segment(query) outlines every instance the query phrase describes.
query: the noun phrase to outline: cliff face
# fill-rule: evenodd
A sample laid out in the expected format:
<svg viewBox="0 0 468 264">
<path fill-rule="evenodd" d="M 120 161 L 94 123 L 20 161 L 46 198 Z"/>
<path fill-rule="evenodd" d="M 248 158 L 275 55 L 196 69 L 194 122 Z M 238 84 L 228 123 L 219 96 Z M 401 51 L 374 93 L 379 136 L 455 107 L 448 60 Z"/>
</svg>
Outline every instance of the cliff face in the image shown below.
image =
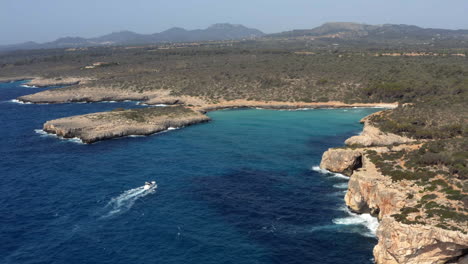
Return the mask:
<svg viewBox="0 0 468 264">
<path fill-rule="evenodd" d="M 344 173 L 350 177 L 345 202 L 352 211 L 359 213 L 371 213 L 381 221 L 377 231 L 378 243 L 373 251 L 376 264 L 404 264 L 468 263 L 468 235 L 460 231 L 447 230 L 439 227 L 434 221 L 428 220 L 424 222 L 404 223 L 395 219 L 395 215 L 400 213 L 406 207 L 417 207 L 417 201 L 421 200 L 424 194 L 422 187 L 409 180 L 394 181 L 391 177 L 382 174 L 366 153 L 370 150 L 379 153 L 384 153 L 397 150 L 414 149 L 417 144 L 412 144 L 413 140 L 395 135 L 383 133 L 369 123 L 368 119 L 364 119 L 365 124 L 364 131 L 361 135 L 347 139 L 346 144 L 353 145 L 353 148 L 344 148 L 330 149 L 324 153 L 320 167 L 334 172 Z M 400 143 L 397 147 L 386 147 L 395 143 Z"/>
<path fill-rule="evenodd" d="M 426 264 L 455 263 L 464 264 L 468 263 L 467 246 L 467 236 L 457 231 L 446 230 L 432 226 L 422 225 L 408 225 L 400 223 L 393 218 L 387 216 L 380 221 L 380 225 L 377 234 L 379 241 L 378 245 L 374 249 L 374 256 L 377 263 L 392 264 L 402 263 L 411 264 Z"/>
</svg>

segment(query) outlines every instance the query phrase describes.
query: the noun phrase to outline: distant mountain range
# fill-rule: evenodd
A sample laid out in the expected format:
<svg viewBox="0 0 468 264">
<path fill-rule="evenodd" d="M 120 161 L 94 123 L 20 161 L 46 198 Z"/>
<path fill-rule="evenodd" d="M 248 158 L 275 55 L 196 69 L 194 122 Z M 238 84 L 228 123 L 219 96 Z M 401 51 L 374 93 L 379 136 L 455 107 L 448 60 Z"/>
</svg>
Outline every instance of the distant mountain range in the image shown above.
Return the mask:
<svg viewBox="0 0 468 264">
<path fill-rule="evenodd" d="M 401 42 L 420 41 L 430 41 L 444 39 L 449 39 L 468 40 L 468 30 L 453 30 L 445 29 L 423 28 L 411 25 L 397 24 L 371 25 L 346 22 L 331 22 L 312 29 L 298 30 L 287 31 L 275 34 L 270 34 L 269 37 L 274 38 L 315 38 L 330 38 L 348 40 L 363 40 L 371 42 L 386 42 L 394 40 L 397 40 Z"/>
<path fill-rule="evenodd" d="M 352 40 L 381 43 L 389 43 L 393 41 L 400 43 L 429 42 L 437 40 L 455 40 L 468 41 L 468 30 L 454 30 L 444 29 L 422 28 L 417 26 L 400 24 L 371 25 L 345 22 L 331 22 L 312 29 L 295 30 L 266 35 L 260 30 L 246 27 L 242 25 L 235 25 L 227 23 L 215 24 L 205 29 L 188 30 L 181 28 L 175 27 L 159 33 L 151 34 L 140 34 L 129 31 L 116 32 L 99 37 L 93 38 L 69 37 L 60 38 L 54 41 L 45 43 L 27 42 L 19 44 L 0 46 L 0 51 L 36 49 L 63 48 L 69 48 L 98 46 L 152 44 L 178 42 L 191 42 L 233 40 L 264 38 L 276 39 L 280 38 L 295 39 L 299 38 L 318 39 L 329 39 Z"/>
<path fill-rule="evenodd" d="M 68 37 L 60 38 L 54 41 L 45 43 L 27 42 L 19 44 L 7 45 L 0 46 L 0 50 L 4 51 L 11 50 L 41 49 L 60 48 L 70 48 L 96 46 L 147 44 L 152 44 L 168 42 L 187 42 L 210 41 L 230 40 L 249 39 L 260 37 L 266 35 L 259 30 L 246 27 L 242 25 L 237 25 L 226 23 L 219 23 L 211 26 L 205 29 L 188 30 L 181 28 L 175 27 L 159 33 L 151 34 L 140 34 L 129 31 L 116 32 L 106 35 L 94 38 Z"/>
</svg>

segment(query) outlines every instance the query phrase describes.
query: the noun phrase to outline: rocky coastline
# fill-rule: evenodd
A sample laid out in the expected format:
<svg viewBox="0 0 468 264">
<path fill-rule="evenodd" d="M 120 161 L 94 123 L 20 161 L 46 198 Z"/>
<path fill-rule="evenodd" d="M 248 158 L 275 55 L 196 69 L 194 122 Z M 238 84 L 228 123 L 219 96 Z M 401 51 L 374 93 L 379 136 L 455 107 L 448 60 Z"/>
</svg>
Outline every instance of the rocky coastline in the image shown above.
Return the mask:
<svg viewBox="0 0 468 264">
<path fill-rule="evenodd" d="M 422 221 L 418 217 L 410 223 L 396 219 L 407 208 L 413 208 L 417 207 L 418 202 L 428 197 L 423 187 L 410 180 L 394 181 L 389 175 L 384 175 L 372 160 L 368 153 L 392 153 L 403 150 L 408 151 L 418 149 L 422 144 L 412 139 L 389 133 L 383 133 L 376 127 L 371 125 L 370 116 L 363 119 L 364 129 L 362 134 L 349 138 L 345 143 L 347 147 L 329 149 L 323 155 L 320 168 L 350 176 L 345 202 L 349 209 L 356 213 L 369 213 L 377 217 L 380 223 L 377 233 L 378 242 L 373 251 L 376 264 L 419 264 L 452 263 L 464 264 L 468 263 L 468 243 L 467 226 L 462 223 L 459 230 L 448 230 L 440 227 L 437 221 L 429 219 Z M 434 203 L 446 204 L 451 202 L 441 196 L 436 196 Z"/>
</svg>

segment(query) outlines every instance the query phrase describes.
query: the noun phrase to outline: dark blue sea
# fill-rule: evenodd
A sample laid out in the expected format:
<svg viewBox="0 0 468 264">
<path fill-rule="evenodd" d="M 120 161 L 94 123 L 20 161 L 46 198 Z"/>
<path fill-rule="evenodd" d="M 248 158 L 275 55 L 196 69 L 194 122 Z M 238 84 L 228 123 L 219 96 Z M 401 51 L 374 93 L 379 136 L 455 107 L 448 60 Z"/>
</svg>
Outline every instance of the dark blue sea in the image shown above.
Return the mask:
<svg viewBox="0 0 468 264">
<path fill-rule="evenodd" d="M 314 263 L 327 264 L 372 263 L 372 249 L 376 242 L 373 231 L 377 222 L 368 215 L 356 216 L 346 210 L 343 199 L 347 181 L 343 176 L 319 171 L 315 166 L 319 164 L 322 153 L 328 148 L 342 145 L 345 139 L 360 132 L 363 126 L 357 121 L 379 109 L 329 109 L 296 111 L 250 110 L 223 110 L 209 113 L 211 122 L 146 137 L 130 137 L 105 141 L 89 145 L 42 134 L 40 130 L 44 121 L 68 116 L 110 110 L 119 107 L 138 107 L 135 102 L 109 103 L 38 105 L 17 103 L 10 101 L 21 95 L 37 92 L 45 89 L 21 87 L 26 82 L 0 83 L 0 263 L 110 263 L 114 264 L 149 263 L 167 264 L 182 263 L 210 264 L 219 263 L 241 264 L 246 263 Z M 155 180 L 159 187 L 152 191 L 142 191 L 142 185 L 148 180 Z"/>
</svg>

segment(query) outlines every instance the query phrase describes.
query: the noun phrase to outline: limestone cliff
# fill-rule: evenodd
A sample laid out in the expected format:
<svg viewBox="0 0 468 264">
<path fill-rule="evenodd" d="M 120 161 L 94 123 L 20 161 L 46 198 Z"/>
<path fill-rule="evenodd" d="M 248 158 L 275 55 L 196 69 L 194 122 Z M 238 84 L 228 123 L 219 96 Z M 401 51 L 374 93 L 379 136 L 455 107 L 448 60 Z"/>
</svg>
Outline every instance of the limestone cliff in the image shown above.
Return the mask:
<svg viewBox="0 0 468 264">
<path fill-rule="evenodd" d="M 374 249 L 374 257 L 377 264 L 399 264 L 468 263 L 468 227 L 464 218 L 460 223 L 447 218 L 442 223 L 436 219 L 431 219 L 425 208 L 430 208 L 438 203 L 444 208 L 454 207 L 459 202 L 446 199 L 437 189 L 433 189 L 428 193 L 425 186 L 418 185 L 416 181 L 409 179 L 402 179 L 396 180 L 388 175 L 384 175 L 372 160 L 369 150 L 375 153 L 396 153 L 400 151 L 410 151 L 418 148 L 420 144 L 411 139 L 396 135 L 383 133 L 370 124 L 369 118 L 362 119 L 365 125 L 363 134 L 347 139 L 346 144 L 354 146 L 350 148 L 342 148 L 330 149 L 323 154 L 320 167 L 334 172 L 344 173 L 350 177 L 345 202 L 352 211 L 359 213 L 371 213 L 381 221 L 377 231 L 378 243 Z M 463 206 L 455 211 L 463 217 L 467 216 Z M 455 227 L 450 230 L 441 227 L 449 223 Z M 422 202 L 429 197 L 434 199 L 431 204 Z M 399 146 L 394 146 L 396 142 Z"/>
</svg>

